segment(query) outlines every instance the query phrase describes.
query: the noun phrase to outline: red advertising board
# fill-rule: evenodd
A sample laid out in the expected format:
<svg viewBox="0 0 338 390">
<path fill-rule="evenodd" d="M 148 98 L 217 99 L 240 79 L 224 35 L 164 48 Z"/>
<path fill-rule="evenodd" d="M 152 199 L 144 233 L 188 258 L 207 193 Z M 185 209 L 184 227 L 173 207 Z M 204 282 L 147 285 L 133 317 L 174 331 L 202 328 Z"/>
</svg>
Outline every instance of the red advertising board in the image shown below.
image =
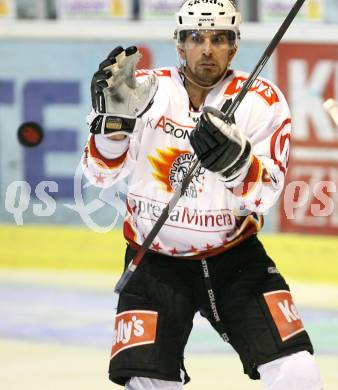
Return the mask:
<svg viewBox="0 0 338 390">
<path fill-rule="evenodd" d="M 338 128 L 323 109 L 323 102 L 329 98 L 338 98 L 338 44 L 285 43 L 280 45 L 277 51 L 277 84 L 283 91 L 290 105 L 292 116 L 291 156 L 285 192 L 280 207 L 280 230 L 286 232 L 293 232 L 325 234 L 338 234 Z"/>
</svg>

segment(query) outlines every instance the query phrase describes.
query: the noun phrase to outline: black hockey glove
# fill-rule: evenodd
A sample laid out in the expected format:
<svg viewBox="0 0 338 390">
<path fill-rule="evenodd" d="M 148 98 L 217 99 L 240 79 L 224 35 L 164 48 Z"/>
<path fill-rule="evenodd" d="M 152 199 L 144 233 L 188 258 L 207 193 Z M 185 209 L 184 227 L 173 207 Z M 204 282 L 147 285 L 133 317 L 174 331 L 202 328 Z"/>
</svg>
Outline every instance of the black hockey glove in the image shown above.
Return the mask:
<svg viewBox="0 0 338 390">
<path fill-rule="evenodd" d="M 115 48 L 104 61 L 100 64 L 99 69 L 93 76 L 91 84 L 91 94 L 93 110 L 87 117 L 87 121 L 90 126 L 90 131 L 95 134 L 100 134 L 107 136 L 121 134 L 130 135 L 133 131 L 136 122 L 136 118 L 142 115 L 152 105 L 154 96 L 157 90 L 158 85 L 158 81 L 155 75 L 150 75 L 145 82 L 140 83 L 136 80 L 135 73 L 136 66 L 141 56 L 138 50 L 134 45 L 125 49 L 121 47 Z"/>
<path fill-rule="evenodd" d="M 205 107 L 197 125 L 191 134 L 190 141 L 195 152 L 203 167 L 211 171 L 219 173 L 224 177 L 226 181 L 232 181 L 239 177 L 241 173 L 248 168 L 251 162 L 251 145 L 247 138 L 237 127 L 235 123 L 229 124 L 224 122 L 222 112 L 212 107 Z"/>
</svg>

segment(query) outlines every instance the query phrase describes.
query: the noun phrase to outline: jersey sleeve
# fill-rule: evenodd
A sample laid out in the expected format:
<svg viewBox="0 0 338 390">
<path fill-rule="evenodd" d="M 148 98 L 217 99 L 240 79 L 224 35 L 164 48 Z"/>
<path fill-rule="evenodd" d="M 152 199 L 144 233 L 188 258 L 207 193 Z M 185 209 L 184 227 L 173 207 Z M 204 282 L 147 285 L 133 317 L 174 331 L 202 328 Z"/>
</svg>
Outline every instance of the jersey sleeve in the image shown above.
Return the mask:
<svg viewBox="0 0 338 390">
<path fill-rule="evenodd" d="M 111 140 L 99 134 L 95 135 L 91 134 L 88 138 L 81 161 L 81 165 L 86 178 L 95 186 L 103 188 L 109 188 L 121 179 L 125 179 L 134 168 L 135 162 L 137 158 L 138 150 L 143 127 L 143 120 L 137 119 L 133 134 L 120 141 Z"/>
<path fill-rule="evenodd" d="M 87 179 L 94 185 L 98 187 L 107 188 L 113 185 L 119 178 L 123 176 L 123 170 L 127 157 L 129 146 L 129 141 L 127 138 L 126 142 L 106 140 L 112 143 L 110 152 L 115 151 L 116 155 L 113 157 L 108 158 L 104 156 L 105 152 L 99 151 L 97 144 L 99 136 L 91 134 L 88 139 L 81 161 L 83 171 Z"/>
<path fill-rule="evenodd" d="M 269 106 L 262 110 L 262 102 L 258 102 L 258 106 L 254 105 L 257 109 L 252 110 L 246 133 L 252 146 L 252 157 L 251 164 L 247 172 L 240 179 L 230 183 L 224 183 L 231 193 L 234 209 L 252 212 L 265 213 L 276 203 L 284 187 L 285 180 L 288 164 L 291 129 L 291 119 L 288 105 L 284 97 L 280 91 L 277 91 L 278 95 L 278 100 Z"/>
</svg>

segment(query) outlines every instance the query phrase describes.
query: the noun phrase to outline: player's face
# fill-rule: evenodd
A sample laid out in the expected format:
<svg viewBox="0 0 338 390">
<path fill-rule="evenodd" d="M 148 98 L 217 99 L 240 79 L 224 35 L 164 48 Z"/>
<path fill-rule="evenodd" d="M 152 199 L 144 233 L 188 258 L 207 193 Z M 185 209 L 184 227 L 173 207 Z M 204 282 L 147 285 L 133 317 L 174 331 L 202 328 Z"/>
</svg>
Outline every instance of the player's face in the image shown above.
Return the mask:
<svg viewBox="0 0 338 390">
<path fill-rule="evenodd" d="M 187 33 L 187 35 L 184 41 L 179 48 L 179 52 L 183 60 L 186 60 L 186 68 L 187 76 L 201 85 L 206 86 L 214 85 L 223 75 L 225 71 L 236 52 L 236 49 L 230 44 L 225 31 L 219 30 L 194 30 Z"/>
</svg>

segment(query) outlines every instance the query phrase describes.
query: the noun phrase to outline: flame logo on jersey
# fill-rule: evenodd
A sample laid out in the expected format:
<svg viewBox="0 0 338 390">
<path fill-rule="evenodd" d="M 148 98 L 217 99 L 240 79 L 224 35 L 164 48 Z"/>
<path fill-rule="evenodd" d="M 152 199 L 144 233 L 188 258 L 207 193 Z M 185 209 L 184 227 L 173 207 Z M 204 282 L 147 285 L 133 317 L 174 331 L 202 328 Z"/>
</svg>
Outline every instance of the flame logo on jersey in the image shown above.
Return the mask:
<svg viewBox="0 0 338 390">
<path fill-rule="evenodd" d="M 174 192 L 185 176 L 188 172 L 191 164 L 194 158 L 194 154 L 186 150 L 181 150 L 174 148 L 168 147 L 164 150 L 156 149 L 158 157 L 148 156 L 148 159 L 154 169 L 152 175 L 156 181 L 160 182 L 164 190 L 170 193 Z M 189 197 L 196 198 L 197 196 L 197 191 L 202 191 L 203 187 L 205 169 L 201 166 L 184 194 Z M 195 186 L 198 185 L 198 190 Z"/>
</svg>

